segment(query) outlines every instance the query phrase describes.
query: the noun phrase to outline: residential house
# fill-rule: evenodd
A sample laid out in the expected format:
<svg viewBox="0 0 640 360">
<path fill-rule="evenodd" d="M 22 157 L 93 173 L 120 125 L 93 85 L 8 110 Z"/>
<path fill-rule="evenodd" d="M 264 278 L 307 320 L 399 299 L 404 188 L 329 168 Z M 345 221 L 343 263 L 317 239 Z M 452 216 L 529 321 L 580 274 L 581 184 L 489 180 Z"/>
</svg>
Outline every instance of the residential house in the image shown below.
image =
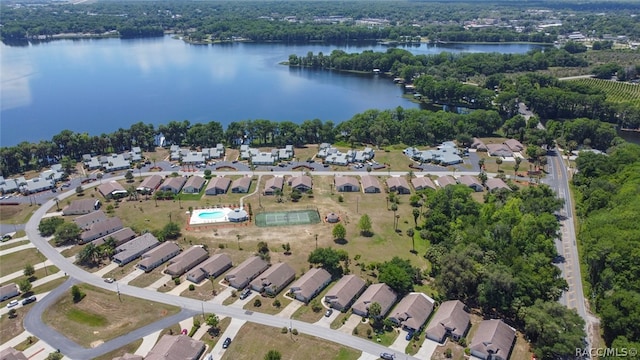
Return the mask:
<svg viewBox="0 0 640 360">
<path fill-rule="evenodd" d="M 369 175 L 363 175 L 365 176 L 361 176 L 361 180 L 363 192 L 366 193 L 380 193 L 381 191 L 381 186 L 377 178 L 377 177 Z"/>
<path fill-rule="evenodd" d="M 10 283 L 1 287 L 0 288 L 0 301 L 4 301 L 11 298 L 19 295 L 20 294 L 18 286 L 14 283 Z"/>
<path fill-rule="evenodd" d="M 196 175 L 189 177 L 182 189 L 183 192 L 188 193 L 196 194 L 200 192 L 204 186 L 205 182 L 206 182 L 204 178 Z"/>
<path fill-rule="evenodd" d="M 130 161 L 126 159 L 122 154 L 113 154 L 111 155 L 102 157 L 100 161 L 105 172 L 113 172 L 121 170 L 130 169 L 131 165 Z"/>
<path fill-rule="evenodd" d="M 290 292 L 294 295 L 297 300 L 307 303 L 311 300 L 327 286 L 331 281 L 331 275 L 325 269 L 319 268 L 312 268 L 292 284 Z"/>
<path fill-rule="evenodd" d="M 509 139 L 504 142 L 504 144 L 513 152 L 519 152 L 524 150 L 524 147 L 522 143 L 515 139 Z"/>
<path fill-rule="evenodd" d="M 428 189 L 436 190 L 436 186 L 434 182 L 429 177 L 425 176 L 423 177 L 416 177 L 411 179 L 411 182 L 415 190 L 418 191 Z"/>
<path fill-rule="evenodd" d="M 85 199 L 81 199 L 72 201 L 69 205 L 65 207 L 62 211 L 63 216 L 76 215 L 82 215 L 90 213 L 95 211 L 100 208 L 100 200 L 93 198 L 89 198 Z"/>
<path fill-rule="evenodd" d="M 498 190 L 503 189 L 510 191 L 511 191 L 511 189 L 502 179 L 498 178 L 490 178 L 492 179 L 487 179 L 486 184 L 487 187 L 490 193 Z"/>
<path fill-rule="evenodd" d="M 300 176 L 293 177 L 289 179 L 289 183 L 292 188 L 301 192 L 307 192 L 311 190 L 312 190 L 312 179 L 310 176 L 302 175 Z"/>
<path fill-rule="evenodd" d="M 343 153 L 339 151 L 330 154 L 325 157 L 324 162 L 324 164 L 345 166 L 352 162 L 353 158 L 353 153 L 350 149 L 347 153 Z"/>
<path fill-rule="evenodd" d="M 295 271 L 291 266 L 286 263 L 278 263 L 271 266 L 252 281 L 251 282 L 251 288 L 258 292 L 264 292 L 271 296 L 275 296 L 290 283 L 295 279 Z"/>
<path fill-rule="evenodd" d="M 397 299 L 397 296 L 393 290 L 387 285 L 383 283 L 378 283 L 369 286 L 356 301 L 353 305 L 352 308 L 353 313 L 363 317 L 369 316 L 369 306 L 373 303 L 378 303 L 381 307 L 380 318 L 384 317 L 395 303 Z"/>
<path fill-rule="evenodd" d="M 121 245 L 135 238 L 136 236 L 135 232 L 131 228 L 127 227 L 116 231 L 112 233 L 94 240 L 92 242 L 95 246 L 99 246 L 105 243 L 108 238 L 113 238 L 116 247 Z"/>
<path fill-rule="evenodd" d="M 111 198 L 117 198 L 122 197 L 127 195 L 128 193 L 121 184 L 115 181 L 110 181 L 99 185 L 98 188 L 99 193 L 104 197 L 108 199 Z"/>
<path fill-rule="evenodd" d="M 329 304 L 333 308 L 342 311 L 348 309 L 351 304 L 354 300 L 357 297 L 364 291 L 366 284 L 364 280 L 355 275 L 345 275 L 336 284 L 329 289 L 324 298 L 325 303 Z"/>
<path fill-rule="evenodd" d="M 474 149 L 476 149 L 478 151 L 487 151 L 488 149 L 484 142 L 478 138 L 473 138 L 473 143 L 471 144 L 471 148 Z"/>
<path fill-rule="evenodd" d="M 435 301 L 423 293 L 417 292 L 413 292 L 405 296 L 392 311 L 389 319 L 397 326 L 401 326 L 406 329 L 412 331 L 418 331 L 423 326 L 433 310 Z"/>
<path fill-rule="evenodd" d="M 482 192 L 484 189 L 484 187 L 478 178 L 468 175 L 463 175 L 458 178 L 458 182 L 469 187 L 475 191 L 476 192 Z"/>
<path fill-rule="evenodd" d="M 177 177 L 172 177 L 166 178 L 164 182 L 160 185 L 160 190 L 165 191 L 170 191 L 174 193 L 174 194 L 178 194 L 182 189 L 184 185 L 186 182 L 186 178 L 184 177 L 179 176 Z"/>
<path fill-rule="evenodd" d="M 355 153 L 353 157 L 353 161 L 356 162 L 362 163 L 367 161 L 373 159 L 375 153 L 373 149 L 367 146 L 364 150 L 360 151 L 355 151 Z"/>
<path fill-rule="evenodd" d="M 209 154 L 210 158 L 215 159 L 219 159 L 223 157 L 225 153 L 225 149 L 223 145 L 224 144 L 218 143 L 215 148 L 211 148 L 209 151 Z"/>
<path fill-rule="evenodd" d="M 145 357 L 145 360 L 198 360 L 203 354 L 206 348 L 205 344 L 202 341 L 196 340 L 186 335 L 179 335 L 175 336 L 169 335 L 163 335 Z"/>
<path fill-rule="evenodd" d="M 269 267 L 269 264 L 257 256 L 249 258 L 233 269 L 228 272 L 225 277 L 225 280 L 229 282 L 229 285 L 237 289 L 243 289 L 255 278 Z"/>
<path fill-rule="evenodd" d="M 25 184 L 21 186 L 20 190 L 22 194 L 27 195 L 36 193 L 47 190 L 53 189 L 55 186 L 54 180 L 39 178 L 41 177 L 38 177 L 26 180 Z"/>
<path fill-rule="evenodd" d="M 211 179 L 208 184 L 205 190 L 205 195 L 212 195 L 225 194 L 230 186 L 231 180 L 226 177 L 217 177 Z"/>
<path fill-rule="evenodd" d="M 122 356 L 116 357 L 111 360 L 144 360 L 143 356 L 128 353 L 124 353 Z"/>
<path fill-rule="evenodd" d="M 170 260 L 168 265 L 164 272 L 172 277 L 176 277 L 180 276 L 190 270 L 194 267 L 208 258 L 208 252 L 201 246 L 194 246 L 189 249 L 183 252 Z"/>
<path fill-rule="evenodd" d="M 138 268 L 147 272 L 151 271 L 165 262 L 171 259 L 179 254 L 181 250 L 175 243 L 171 242 L 165 242 L 151 250 L 148 251 L 142 255 L 142 259 L 140 261 L 137 265 Z"/>
<path fill-rule="evenodd" d="M 232 182 L 231 189 L 232 193 L 248 193 L 251 185 L 252 180 L 252 176 L 244 176 L 242 177 L 237 179 Z"/>
<path fill-rule="evenodd" d="M 250 148 L 249 145 L 244 144 L 240 146 L 240 159 L 245 160 L 252 158 L 252 156 L 257 154 L 260 152 L 259 150 L 254 148 Z"/>
<path fill-rule="evenodd" d="M 144 253 L 152 249 L 160 244 L 157 238 L 150 233 L 146 233 L 117 247 L 115 251 L 116 253 L 111 259 L 120 266 L 123 266 L 131 262 L 139 257 Z"/>
<path fill-rule="evenodd" d="M 438 176 L 437 182 L 440 187 L 443 188 L 450 185 L 455 185 L 457 184 L 456 179 L 449 175 L 444 175 L 439 177 Z"/>
<path fill-rule="evenodd" d="M 107 217 L 101 209 L 97 211 L 93 212 L 83 215 L 76 217 L 73 221 L 79 228 L 83 229 L 87 229 L 93 224 L 107 219 Z"/>
<path fill-rule="evenodd" d="M 264 195 L 275 195 L 278 190 L 282 191 L 284 184 L 284 178 L 280 176 L 276 176 L 266 181 L 265 186 Z"/>
<path fill-rule="evenodd" d="M 188 153 L 184 154 L 181 158 L 181 160 L 182 164 L 187 165 L 193 165 L 202 164 L 206 162 L 206 157 L 204 156 L 206 155 L 201 152 L 189 151 Z"/>
<path fill-rule="evenodd" d="M 410 194 L 410 189 L 406 179 L 403 177 L 391 177 L 386 180 L 386 181 L 389 192 L 395 192 L 399 194 Z"/>
<path fill-rule="evenodd" d="M 99 169 L 102 165 L 100 162 L 100 158 L 95 156 L 92 157 L 90 154 L 84 154 L 83 157 L 83 163 L 85 167 L 89 170 L 94 170 Z"/>
<path fill-rule="evenodd" d="M 497 319 L 484 320 L 480 323 L 470 344 L 471 355 L 484 360 L 507 360 L 509 356 L 515 340 L 516 331 L 501 320 Z"/>
<path fill-rule="evenodd" d="M 488 144 L 487 146 L 487 150 L 488 154 L 492 156 L 505 157 L 510 157 L 514 156 L 512 151 L 507 145 L 503 144 Z"/>
<path fill-rule="evenodd" d="M 251 164 L 254 165 L 274 165 L 278 160 L 278 155 L 277 151 L 275 152 L 259 152 L 255 154 L 252 154 L 251 159 Z"/>
<path fill-rule="evenodd" d="M 453 340 L 457 341 L 465 336 L 470 324 L 470 316 L 465 309 L 465 304 L 458 300 L 452 300 L 444 302 L 439 306 L 430 322 L 425 330 L 426 337 L 432 340 L 443 344 L 448 335 Z"/>
<path fill-rule="evenodd" d="M 12 193 L 18 191 L 19 187 L 19 185 L 16 179 L 4 179 L 4 177 L 0 176 L 0 193 L 5 194 L 6 194 Z"/>
<path fill-rule="evenodd" d="M 223 273 L 227 270 L 232 267 L 232 261 L 228 254 L 220 253 L 212 256 L 208 259 L 198 265 L 188 273 L 187 280 L 198 283 L 204 279 L 212 277 L 217 277 Z"/>
<path fill-rule="evenodd" d="M 356 178 L 348 176 L 336 176 L 334 179 L 335 189 L 339 192 L 358 192 L 360 189 L 358 180 Z"/>
<path fill-rule="evenodd" d="M 158 175 L 153 175 L 144 179 L 136 189 L 139 192 L 145 194 L 150 194 L 154 192 L 160 185 L 163 181 L 163 180 L 162 176 Z"/>
<path fill-rule="evenodd" d="M 429 150 L 419 150 L 415 148 L 408 148 L 403 151 L 404 154 L 410 157 L 414 160 L 422 162 L 439 164 L 440 165 L 455 165 L 463 162 L 463 159 L 459 156 L 459 152 L 455 143 L 449 141 L 443 143 L 435 149 Z"/>
<path fill-rule="evenodd" d="M 28 360 L 28 358 L 22 352 L 17 350 L 14 348 L 10 346 L 0 351 L 0 359 L 3 360 Z"/>
<path fill-rule="evenodd" d="M 111 218 L 107 218 L 101 221 L 92 224 L 84 231 L 80 235 L 80 239 L 79 243 L 83 244 L 96 239 L 106 236 L 115 232 L 123 228 L 123 224 L 121 220 L 117 217 L 113 217 Z"/>
</svg>

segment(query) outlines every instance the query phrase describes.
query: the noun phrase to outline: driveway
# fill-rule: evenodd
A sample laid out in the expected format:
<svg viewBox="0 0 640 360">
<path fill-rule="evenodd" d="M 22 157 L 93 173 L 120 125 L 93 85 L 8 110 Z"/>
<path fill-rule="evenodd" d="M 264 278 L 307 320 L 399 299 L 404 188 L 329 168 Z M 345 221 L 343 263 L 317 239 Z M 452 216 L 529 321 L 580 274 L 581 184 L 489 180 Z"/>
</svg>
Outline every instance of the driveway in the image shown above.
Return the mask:
<svg viewBox="0 0 640 360">
<path fill-rule="evenodd" d="M 222 348 L 224 340 L 228 337 L 232 339 L 230 347 L 234 346 L 233 340 L 242 327 L 246 321 L 234 318 L 232 318 L 231 322 L 223 334 L 219 337 L 219 341 L 215 345 L 210 353 L 213 359 L 222 359 L 223 356 L 226 350 Z"/>
<path fill-rule="evenodd" d="M 139 269 L 136 268 L 136 269 L 122 278 L 123 279 L 117 280 L 122 284 L 127 284 L 139 276 L 140 276 L 145 273 L 144 272 L 143 270 Z"/>
<path fill-rule="evenodd" d="M 415 357 L 421 359 L 431 359 L 433 354 L 438 346 L 440 346 L 440 344 L 434 341 L 427 338 L 426 338 L 422 345 L 418 351 L 414 356 Z"/>
<path fill-rule="evenodd" d="M 338 331 L 342 332 L 349 335 L 352 335 L 353 331 L 357 326 L 359 324 L 362 322 L 362 317 L 359 316 L 354 314 L 351 314 L 351 315 L 344 324 L 343 326 L 338 329 Z"/>
<path fill-rule="evenodd" d="M 406 348 L 408 345 L 410 341 L 406 340 L 406 337 L 408 333 L 406 330 L 401 330 L 400 333 L 392 345 L 388 346 L 392 349 L 401 352 L 405 352 Z"/>
<path fill-rule="evenodd" d="M 291 317 L 300 307 L 304 305 L 303 303 L 297 300 L 294 300 L 290 303 L 275 316 L 277 316 L 287 318 L 291 318 Z"/>
<path fill-rule="evenodd" d="M 210 303 L 217 304 L 221 304 L 229 297 L 230 297 L 234 289 L 230 287 L 228 287 L 213 297 L 213 299 L 209 300 Z"/>
<path fill-rule="evenodd" d="M 330 328 L 331 323 L 341 314 L 341 312 L 334 310 L 332 314 L 328 317 L 324 316 L 321 319 L 314 323 L 316 325 L 326 328 Z"/>
</svg>

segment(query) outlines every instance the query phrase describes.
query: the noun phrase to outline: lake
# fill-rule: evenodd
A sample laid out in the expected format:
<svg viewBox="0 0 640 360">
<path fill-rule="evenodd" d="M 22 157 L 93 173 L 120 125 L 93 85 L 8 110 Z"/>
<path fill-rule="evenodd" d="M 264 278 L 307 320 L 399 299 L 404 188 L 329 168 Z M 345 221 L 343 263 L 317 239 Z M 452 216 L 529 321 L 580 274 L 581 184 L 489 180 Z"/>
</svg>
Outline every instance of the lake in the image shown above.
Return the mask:
<svg viewBox="0 0 640 360">
<path fill-rule="evenodd" d="M 97 135 L 128 127 L 138 121 L 159 125 L 173 120 L 197 122 L 219 121 L 224 126 L 233 121 L 252 119 L 289 120 L 299 123 L 308 119 L 332 120 L 337 124 L 367 109 L 389 109 L 399 106 L 414 108 L 419 106 L 402 97 L 402 89 L 388 79 L 367 74 L 363 75 L 290 68 L 279 64 L 291 54 L 306 55 L 308 51 L 327 54 L 336 49 L 352 52 L 361 52 L 365 50 L 386 51 L 387 47 L 377 44 L 343 45 L 309 44 L 301 45 L 240 43 L 208 45 L 192 45 L 167 36 L 158 38 L 126 40 L 114 39 L 61 40 L 18 47 L 0 44 L 1 70 L 0 146 L 9 146 L 25 141 L 49 140 L 54 135 L 65 129 Z M 415 54 L 436 54 L 442 52 L 482 52 L 525 53 L 537 46 L 528 44 L 474 44 L 434 45 L 423 44 L 405 48 Z"/>
</svg>

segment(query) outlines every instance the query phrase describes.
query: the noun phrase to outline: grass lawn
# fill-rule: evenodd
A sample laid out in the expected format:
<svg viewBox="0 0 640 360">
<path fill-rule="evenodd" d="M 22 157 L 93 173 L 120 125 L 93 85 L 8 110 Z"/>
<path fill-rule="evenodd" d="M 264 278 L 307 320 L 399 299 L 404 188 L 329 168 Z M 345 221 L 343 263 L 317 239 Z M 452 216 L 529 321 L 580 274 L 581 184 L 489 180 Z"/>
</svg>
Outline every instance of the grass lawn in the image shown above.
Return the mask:
<svg viewBox="0 0 640 360">
<path fill-rule="evenodd" d="M 273 298 L 266 297 L 260 296 L 255 297 L 244 306 L 243 309 L 251 311 L 259 312 L 274 315 L 278 313 L 288 305 L 292 300 L 281 293 L 281 294 Z M 259 299 L 261 302 L 261 306 L 257 307 L 253 305 L 256 299 Z M 277 298 L 280 302 L 280 307 L 275 307 L 274 303 Z"/>
<path fill-rule="evenodd" d="M 28 311 L 30 307 L 20 307 L 16 309 L 16 317 L 10 319 L 8 315 L 3 315 L 0 319 L 0 343 L 4 343 L 23 332 L 24 331 L 23 324 L 22 326 L 24 317 Z"/>
<path fill-rule="evenodd" d="M 38 340 L 36 337 L 32 336 L 31 336 L 27 338 L 27 339 L 15 346 L 13 348 L 19 351 L 23 351 L 25 350 L 37 342 Z"/>
<path fill-rule="evenodd" d="M 262 359 L 269 350 L 277 350 L 282 356 L 282 360 L 313 359 L 321 359 L 354 360 L 360 358 L 361 352 L 348 348 L 346 348 L 339 344 L 322 340 L 302 334 L 297 335 L 293 335 L 289 333 L 283 334 L 277 329 L 252 323 L 245 323 L 223 356 L 222 360 L 251 360 Z"/>
<path fill-rule="evenodd" d="M 316 322 L 321 319 L 326 311 L 326 308 L 322 307 L 320 311 L 316 312 L 313 311 L 311 304 L 313 301 L 317 301 L 320 303 L 326 294 L 329 290 L 337 281 L 337 280 L 330 282 L 323 290 L 320 294 L 319 294 L 308 304 L 301 306 L 292 316 L 293 319 L 299 320 L 307 322 L 312 323 Z"/>
<path fill-rule="evenodd" d="M 144 273 L 132 280 L 128 285 L 144 288 L 152 284 L 164 276 L 165 275 L 161 273 L 165 266 L 161 266 L 148 273 Z"/>
<path fill-rule="evenodd" d="M 72 247 L 67 249 L 66 249 L 61 252 L 60 252 L 62 256 L 66 257 L 70 257 L 78 254 L 86 245 L 76 245 Z M 91 272 L 91 268 L 85 267 L 82 268 L 86 270 Z M 97 271 L 97 267 L 92 267 L 96 268 Z"/>
<path fill-rule="evenodd" d="M 0 245 L 0 251 L 4 251 L 12 248 L 28 244 L 31 241 L 27 240 L 22 240 L 24 241 L 19 241 L 12 243 L 4 245 Z"/>
<path fill-rule="evenodd" d="M 79 302 L 74 304 L 70 295 L 61 297 L 49 308 L 43 314 L 43 321 L 82 346 L 89 347 L 117 337 L 155 321 L 162 317 L 179 313 L 179 308 L 133 297 L 121 295 L 121 301 L 116 293 L 87 285 L 82 283 L 79 288 L 87 295 Z"/>
<path fill-rule="evenodd" d="M 511 358 L 514 359 L 532 359 L 534 355 L 532 351 L 530 343 L 525 339 L 522 333 L 518 331 L 516 335 L 517 335 L 515 344 L 512 351 Z"/>
<path fill-rule="evenodd" d="M 110 277 L 115 279 L 118 280 L 123 278 L 134 270 L 135 270 L 137 263 L 137 261 L 133 261 L 121 267 L 120 266 L 106 273 L 103 277 L 106 278 Z"/>
<path fill-rule="evenodd" d="M 464 348 L 456 343 L 452 341 L 447 341 L 444 346 L 438 346 L 434 352 L 431 360 L 447 360 L 445 359 L 461 360 L 465 359 Z M 449 348 L 451 351 L 451 357 L 446 357 L 446 352 Z M 511 358 L 514 359 L 531 359 L 527 358 L 515 357 L 512 353 Z"/>
<path fill-rule="evenodd" d="M 48 282 L 44 284 L 34 288 L 30 291 L 37 295 L 38 294 L 48 292 L 56 288 L 66 281 L 68 278 L 68 276 L 64 276 L 66 277 L 59 278 Z"/>
<path fill-rule="evenodd" d="M 138 339 L 118 349 L 112 351 L 101 356 L 95 358 L 94 360 L 110 360 L 116 357 L 119 357 L 127 353 L 133 354 L 139 348 L 142 343 L 143 339 Z"/>
<path fill-rule="evenodd" d="M 416 162 L 407 156 L 402 153 L 402 150 L 392 150 L 388 152 L 381 150 L 376 150 L 374 160 L 381 164 L 391 164 L 390 171 L 408 171 L 412 169 L 408 166 Z M 380 171 L 387 171 L 389 168 Z"/>
<path fill-rule="evenodd" d="M 51 265 L 46 267 L 46 270 L 43 268 L 36 270 L 34 274 L 30 278 L 31 282 L 44 278 L 45 276 L 53 274 L 58 272 L 60 270 L 55 266 Z M 21 280 L 29 278 L 23 275 L 21 276 L 13 279 L 4 283 L 0 284 L 0 286 L 6 285 L 8 283 L 14 283 L 18 284 Z"/>
<path fill-rule="evenodd" d="M 331 329 L 335 330 L 343 326 L 344 324 L 348 319 L 351 314 L 350 310 L 346 312 L 341 312 L 333 321 L 330 325 Z"/>
<path fill-rule="evenodd" d="M 391 331 L 383 331 L 377 334 L 371 325 L 369 321 L 365 323 L 361 321 L 353 331 L 353 335 L 366 339 L 377 342 L 384 346 L 390 346 L 395 340 L 398 337 L 399 333 L 395 328 Z"/>
<path fill-rule="evenodd" d="M 238 295 L 237 290 L 234 297 L 234 293 L 232 293 L 232 295 L 226 298 L 222 303 L 222 305 L 228 306 L 234 303 L 238 300 Z"/>
<path fill-rule="evenodd" d="M 3 224 L 22 224 L 27 223 L 33 213 L 38 209 L 38 206 L 29 204 L 9 205 L 0 205 L 0 219 Z M 24 231 L 17 233 L 15 237 L 24 236 Z"/>
<path fill-rule="evenodd" d="M 0 256 L 0 276 L 4 276 L 15 272 L 23 269 L 28 264 L 35 265 L 44 261 L 44 257 L 35 248 L 31 248 Z"/>
<path fill-rule="evenodd" d="M 219 284 L 218 280 L 214 279 L 214 284 L 209 280 L 205 279 L 199 284 L 195 284 L 195 288 L 193 291 L 188 289 L 182 292 L 179 296 L 200 300 L 207 301 L 213 298 L 217 294 L 223 291 L 225 287 Z"/>
</svg>

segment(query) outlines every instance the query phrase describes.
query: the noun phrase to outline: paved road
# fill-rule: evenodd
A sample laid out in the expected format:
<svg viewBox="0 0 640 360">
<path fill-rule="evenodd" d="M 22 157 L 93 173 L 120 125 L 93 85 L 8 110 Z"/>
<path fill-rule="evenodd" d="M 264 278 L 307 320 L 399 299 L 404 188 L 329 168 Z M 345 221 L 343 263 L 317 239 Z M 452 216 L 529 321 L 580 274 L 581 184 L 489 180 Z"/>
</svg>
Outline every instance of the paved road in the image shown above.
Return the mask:
<svg viewBox="0 0 640 360">
<path fill-rule="evenodd" d="M 561 297 L 560 302 L 569 308 L 576 309 L 578 313 L 585 321 L 587 334 L 589 335 L 591 327 L 590 325 L 591 319 L 587 313 L 585 305 L 585 299 L 582 284 L 582 279 L 573 218 L 573 208 L 571 195 L 569 187 L 569 178 L 567 168 L 561 156 L 560 151 L 556 149 L 549 155 L 549 176 L 547 182 L 557 194 L 561 198 L 565 200 L 563 207 L 559 212 L 561 228 L 561 234 L 560 238 L 556 240 L 556 246 L 558 253 L 564 259 L 558 265 L 562 271 L 562 274 L 568 284 L 569 288 Z"/>
<path fill-rule="evenodd" d="M 37 229 L 40 220 L 49 208 L 55 205 L 54 200 L 49 200 L 35 212 L 26 225 L 25 230 L 29 238 L 40 251 L 52 262 L 72 278 L 56 289 L 42 301 L 37 303 L 27 315 L 24 322 L 25 329 L 29 331 L 39 338 L 60 349 L 63 354 L 73 359 L 83 359 L 95 357 L 118 348 L 154 332 L 195 314 L 203 311 L 278 328 L 291 326 L 300 332 L 372 354 L 387 352 L 395 353 L 400 358 L 415 359 L 400 352 L 396 352 L 371 341 L 300 321 L 280 318 L 276 316 L 248 311 L 239 308 L 211 303 L 148 290 L 124 284 L 107 284 L 100 278 L 77 267 L 67 260 L 40 235 Z M 54 302 L 57 297 L 67 292 L 72 285 L 80 282 L 113 291 L 119 290 L 122 294 L 133 296 L 180 307 L 184 310 L 176 315 L 162 319 L 158 322 L 151 324 L 92 349 L 82 348 L 56 331 L 43 324 L 41 320 L 41 313 Z M 58 196 L 60 200 L 72 195 L 71 191 Z"/>
</svg>

